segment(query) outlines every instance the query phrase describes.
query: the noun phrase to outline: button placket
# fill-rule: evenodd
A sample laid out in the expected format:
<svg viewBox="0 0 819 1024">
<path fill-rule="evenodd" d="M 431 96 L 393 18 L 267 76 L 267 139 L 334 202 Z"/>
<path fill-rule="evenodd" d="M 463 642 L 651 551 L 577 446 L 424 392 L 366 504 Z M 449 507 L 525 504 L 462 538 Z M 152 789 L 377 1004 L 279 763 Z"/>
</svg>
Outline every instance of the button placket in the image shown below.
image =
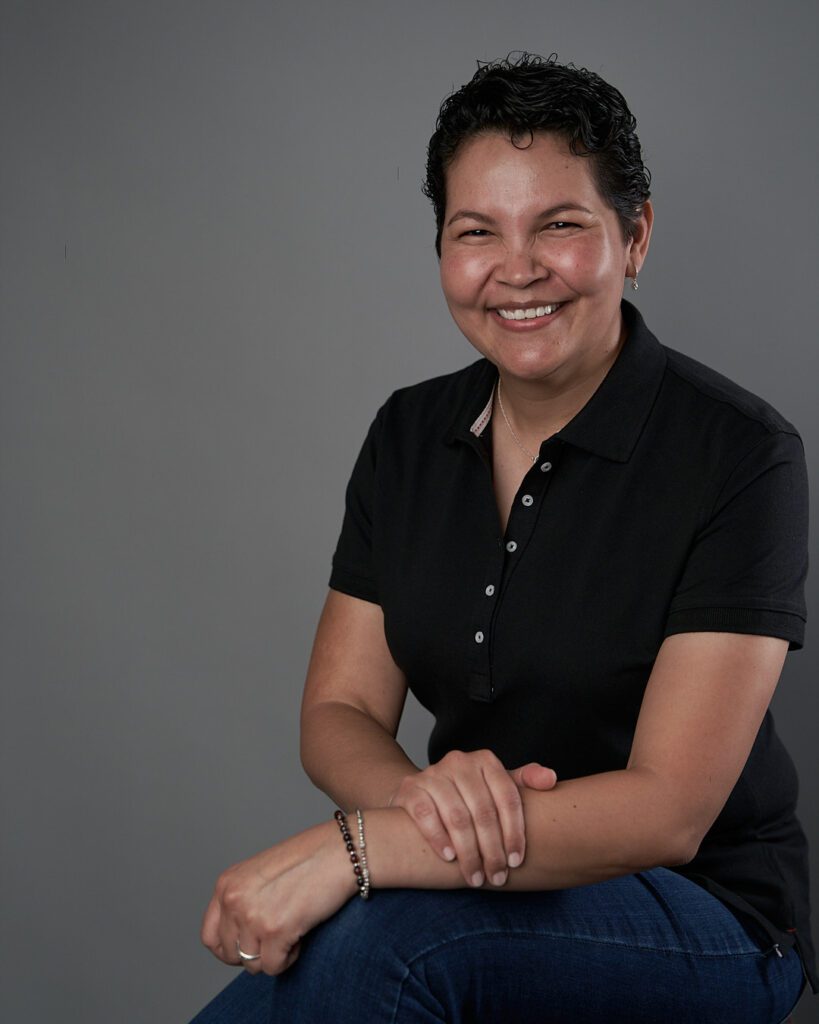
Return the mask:
<svg viewBox="0 0 819 1024">
<path fill-rule="evenodd" d="M 476 592 L 472 620 L 472 627 L 468 642 L 469 682 L 469 695 L 471 699 L 482 702 L 490 702 L 493 698 L 493 685 L 491 675 L 491 636 L 492 624 L 501 590 L 505 553 L 501 539 L 488 544 L 485 576 L 479 592 Z"/>
<path fill-rule="evenodd" d="M 491 644 L 495 621 L 499 613 L 504 594 L 517 565 L 525 556 L 525 549 L 536 528 L 545 499 L 553 478 L 552 470 L 560 455 L 561 441 L 551 438 L 541 446 L 541 461 L 533 465 L 525 476 L 511 509 L 505 537 L 500 540 L 503 557 L 503 574 L 499 581 L 499 597 L 494 603 L 494 611 L 487 634 Z M 546 450 L 552 457 L 551 461 L 544 457 Z"/>
<path fill-rule="evenodd" d="M 482 594 L 476 597 L 472 629 L 469 639 L 469 694 L 472 699 L 483 702 L 494 701 L 496 690 L 490 657 L 493 649 L 493 633 L 508 582 L 525 549 L 539 519 L 544 497 L 549 487 L 554 463 L 544 457 L 544 447 L 554 460 L 560 449 L 559 442 L 549 441 L 541 449 L 541 460 L 530 469 L 512 506 L 505 536 L 498 536 L 487 561 Z"/>
</svg>

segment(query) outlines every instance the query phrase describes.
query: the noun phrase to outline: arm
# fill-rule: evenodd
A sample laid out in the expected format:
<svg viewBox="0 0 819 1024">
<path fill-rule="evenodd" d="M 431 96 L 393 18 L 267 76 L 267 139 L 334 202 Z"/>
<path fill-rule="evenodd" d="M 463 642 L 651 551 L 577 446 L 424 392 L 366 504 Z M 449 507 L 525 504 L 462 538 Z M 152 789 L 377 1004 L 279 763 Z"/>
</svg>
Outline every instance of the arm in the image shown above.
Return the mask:
<svg viewBox="0 0 819 1024">
<path fill-rule="evenodd" d="M 656 866 L 684 864 L 692 859 L 705 835 L 725 803 L 744 766 L 777 683 L 787 649 L 787 641 L 771 637 L 718 633 L 674 634 L 664 641 L 649 679 L 635 733 L 630 760 L 626 769 L 559 783 L 552 792 L 523 792 L 529 846 L 526 864 L 510 875 L 507 889 L 554 889 L 586 884 Z M 457 882 L 450 866 L 436 861 L 400 819 L 388 820 L 386 811 L 369 812 L 367 832 L 374 886 L 454 887 Z"/>
<path fill-rule="evenodd" d="M 407 691 L 407 680 L 392 658 L 386 642 L 381 606 L 331 590 L 320 619 L 307 676 L 301 714 L 302 763 L 311 780 L 346 810 L 356 807 L 404 807 L 438 856 L 447 861 L 456 860 L 464 878 L 500 876 L 523 860 L 526 847 L 524 814 L 520 790 L 526 786 L 548 789 L 556 783 L 553 770 L 530 764 L 508 772 L 491 751 L 454 752 L 421 772 L 394 740 Z"/>
<path fill-rule="evenodd" d="M 391 657 L 384 634 L 383 613 L 379 605 L 330 590 L 319 622 L 307 674 L 301 712 L 301 761 L 312 782 L 346 811 L 356 806 L 384 807 L 404 776 L 419 771 L 395 739 L 407 692 L 406 678 Z"/>
<path fill-rule="evenodd" d="M 540 890 L 587 884 L 654 866 L 682 864 L 691 859 L 728 797 L 744 765 L 781 672 L 788 642 L 776 638 L 718 633 L 674 634 L 663 642 L 647 687 L 627 768 L 565 782 L 549 792 L 523 792 L 530 851 L 525 864 L 510 875 L 506 888 Z M 262 957 L 247 969 L 279 974 L 297 958 L 301 936 L 344 904 L 356 891 L 349 863 L 333 822 L 324 822 L 222 873 L 204 918 L 201 939 L 224 961 L 236 964 L 235 941 L 247 952 L 261 951 Z M 374 887 L 457 888 L 465 884 L 457 866 L 440 861 L 403 809 L 385 808 L 366 811 L 367 853 Z"/>
</svg>

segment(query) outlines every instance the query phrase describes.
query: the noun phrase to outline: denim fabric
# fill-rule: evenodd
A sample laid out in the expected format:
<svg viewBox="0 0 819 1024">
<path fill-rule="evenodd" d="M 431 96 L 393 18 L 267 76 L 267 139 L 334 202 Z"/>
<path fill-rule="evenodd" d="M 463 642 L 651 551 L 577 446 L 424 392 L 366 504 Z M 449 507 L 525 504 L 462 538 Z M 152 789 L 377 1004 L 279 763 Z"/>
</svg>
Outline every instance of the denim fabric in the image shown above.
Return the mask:
<svg viewBox="0 0 819 1024">
<path fill-rule="evenodd" d="M 751 922 L 747 926 L 700 886 L 667 869 L 659 868 L 593 885 L 547 892 L 378 890 L 367 903 L 355 898 L 304 940 L 299 961 L 278 978 L 242 973 L 195 1018 L 193 1024 L 372 1024 L 427 1024 L 481 1022 L 604 1024 L 708 1024 L 781 1024 L 795 1005 L 803 986 L 803 969 L 795 951 L 779 957 Z"/>
</svg>

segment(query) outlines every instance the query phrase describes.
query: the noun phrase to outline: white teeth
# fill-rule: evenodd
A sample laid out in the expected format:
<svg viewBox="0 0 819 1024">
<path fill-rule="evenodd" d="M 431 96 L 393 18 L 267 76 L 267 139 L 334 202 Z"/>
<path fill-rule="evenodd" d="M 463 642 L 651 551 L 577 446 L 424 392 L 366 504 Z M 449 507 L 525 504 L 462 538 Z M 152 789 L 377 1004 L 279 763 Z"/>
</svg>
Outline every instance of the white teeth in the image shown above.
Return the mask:
<svg viewBox="0 0 819 1024">
<path fill-rule="evenodd" d="M 497 311 L 502 318 L 509 320 L 513 320 L 532 319 L 552 314 L 558 309 L 561 303 L 557 303 L 549 305 L 526 309 L 507 310 L 499 308 Z"/>
</svg>

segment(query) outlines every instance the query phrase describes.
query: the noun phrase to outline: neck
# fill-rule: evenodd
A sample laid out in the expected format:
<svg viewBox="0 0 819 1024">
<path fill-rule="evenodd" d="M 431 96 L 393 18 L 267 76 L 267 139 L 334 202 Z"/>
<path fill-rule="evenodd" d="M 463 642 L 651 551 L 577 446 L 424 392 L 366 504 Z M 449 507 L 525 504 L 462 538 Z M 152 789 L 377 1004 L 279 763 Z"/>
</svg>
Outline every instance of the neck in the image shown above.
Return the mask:
<svg viewBox="0 0 819 1024">
<path fill-rule="evenodd" d="M 621 351 L 626 336 L 624 331 L 616 344 L 605 356 L 594 365 L 573 376 L 570 381 L 558 381 L 553 379 L 529 380 L 511 376 L 500 368 L 499 373 L 504 409 L 521 441 L 535 452 L 542 440 L 557 432 L 571 420 L 586 404 L 600 385 Z"/>
</svg>

